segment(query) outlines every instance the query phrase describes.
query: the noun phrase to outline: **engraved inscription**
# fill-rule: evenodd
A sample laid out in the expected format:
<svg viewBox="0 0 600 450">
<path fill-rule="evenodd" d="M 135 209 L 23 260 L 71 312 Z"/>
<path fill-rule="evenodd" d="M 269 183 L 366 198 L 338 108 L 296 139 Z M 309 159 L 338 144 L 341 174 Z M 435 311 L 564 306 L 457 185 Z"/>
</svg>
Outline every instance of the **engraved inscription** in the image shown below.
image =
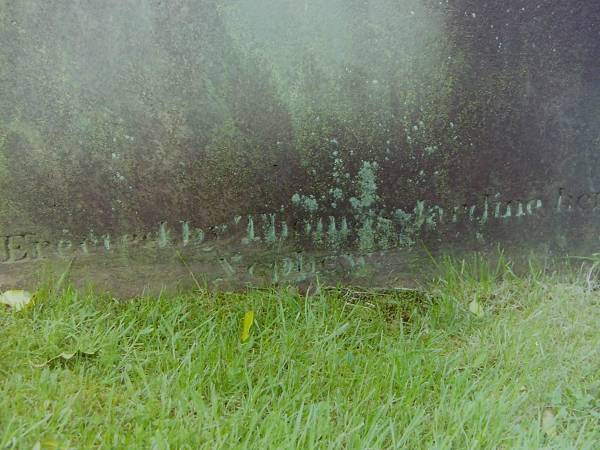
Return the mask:
<svg viewBox="0 0 600 450">
<path fill-rule="evenodd" d="M 444 208 L 438 205 L 428 205 L 423 201 L 417 202 L 411 214 L 398 209 L 390 214 L 368 214 L 364 212 L 362 217 L 313 216 L 304 220 L 289 221 L 286 217 L 275 213 L 234 217 L 230 223 L 208 227 L 208 234 L 202 229 L 194 227 L 190 220 L 181 220 L 174 229 L 166 222 L 161 222 L 154 231 L 98 236 L 91 232 L 86 238 L 75 240 L 65 238 L 52 242 L 38 237 L 32 233 L 21 233 L 0 237 L 0 263 L 9 264 L 41 260 L 54 257 L 67 258 L 101 253 L 108 254 L 124 249 L 133 248 L 159 251 L 174 247 L 196 249 L 202 252 L 214 252 L 212 241 L 232 239 L 227 244 L 253 248 L 258 245 L 273 249 L 285 243 L 301 243 L 304 248 L 326 249 L 335 251 L 354 248 L 365 252 L 411 246 L 420 233 L 433 233 L 439 226 L 455 226 L 466 224 L 476 229 L 478 239 L 486 227 L 494 223 L 506 224 L 514 220 L 520 221 L 530 217 L 541 217 L 549 211 L 546 207 L 553 202 L 540 199 L 502 201 L 498 193 L 494 197 L 486 195 L 481 204 L 467 204 Z M 600 193 L 585 193 L 575 196 L 560 188 L 550 212 L 558 216 L 582 211 L 596 213 L 600 212 Z M 296 266 L 303 266 L 302 260 L 286 258 L 278 262 L 277 275 L 290 275 Z M 229 276 L 235 273 L 232 263 L 227 258 L 219 257 L 219 264 Z M 256 268 L 249 267 L 248 272 L 254 272 Z"/>
</svg>

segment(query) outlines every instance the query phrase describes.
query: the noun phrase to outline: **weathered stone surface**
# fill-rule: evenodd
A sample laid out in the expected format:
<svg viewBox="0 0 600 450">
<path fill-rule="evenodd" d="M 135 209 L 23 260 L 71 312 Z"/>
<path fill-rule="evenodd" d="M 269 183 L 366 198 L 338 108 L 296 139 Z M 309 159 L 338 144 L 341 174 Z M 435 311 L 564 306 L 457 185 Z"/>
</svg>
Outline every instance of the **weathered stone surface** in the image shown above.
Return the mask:
<svg viewBox="0 0 600 450">
<path fill-rule="evenodd" d="M 532 247 L 572 252 L 597 250 L 600 226 L 600 5 L 597 1 L 479 2 L 313 0 L 157 1 L 0 1 L 0 288 L 28 287 L 73 262 L 71 276 L 82 285 L 88 282 L 129 295 L 166 286 L 190 285 L 194 278 L 211 285 L 229 287 L 278 282 L 297 282 L 316 277 L 329 281 L 392 284 L 412 279 L 427 265 L 421 244 L 430 249 L 486 249 L 499 244 L 525 252 Z"/>
</svg>

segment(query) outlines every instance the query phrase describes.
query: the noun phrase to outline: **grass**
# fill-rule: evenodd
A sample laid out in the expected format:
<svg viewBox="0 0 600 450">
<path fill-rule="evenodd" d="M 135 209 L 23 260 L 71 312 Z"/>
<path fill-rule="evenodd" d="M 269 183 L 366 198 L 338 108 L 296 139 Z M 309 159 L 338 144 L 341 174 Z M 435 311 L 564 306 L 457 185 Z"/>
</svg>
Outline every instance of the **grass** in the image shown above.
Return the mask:
<svg viewBox="0 0 600 450">
<path fill-rule="evenodd" d="M 18 313 L 0 310 L 0 448 L 142 448 L 363 449 L 402 448 L 473 449 L 598 448 L 600 433 L 600 298 L 589 273 L 576 276 L 549 274 L 532 266 L 528 274 L 517 277 L 504 260 L 492 268 L 476 258 L 471 263 L 442 261 L 444 275 L 418 292 L 363 293 L 349 289 L 323 289 L 316 297 L 301 297 L 293 289 L 227 294 L 196 293 L 168 298 L 144 298 L 126 302 L 67 289 L 58 295 L 44 289 L 37 293 L 35 305 Z M 245 312 L 254 310 L 254 322 L 248 341 L 239 340 Z M 469 307 L 475 301 L 482 311 Z"/>
</svg>

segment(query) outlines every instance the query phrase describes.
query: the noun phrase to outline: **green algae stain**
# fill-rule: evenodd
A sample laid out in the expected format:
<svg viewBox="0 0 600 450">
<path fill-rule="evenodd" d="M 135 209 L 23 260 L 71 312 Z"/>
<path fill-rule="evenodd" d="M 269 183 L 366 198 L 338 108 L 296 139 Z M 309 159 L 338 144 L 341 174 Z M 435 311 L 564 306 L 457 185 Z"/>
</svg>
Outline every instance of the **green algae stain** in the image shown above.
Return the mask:
<svg viewBox="0 0 600 450">
<path fill-rule="evenodd" d="M 190 239 L 190 231 L 189 222 L 185 221 L 183 222 L 182 223 L 182 242 L 184 246 L 188 246 Z"/>
<path fill-rule="evenodd" d="M 296 192 L 292 197 L 292 204 L 297 207 L 304 209 L 307 213 L 313 214 L 318 211 L 319 205 L 316 199 L 312 196 L 308 196 L 302 195 Z"/>
<path fill-rule="evenodd" d="M 338 249 L 343 247 L 347 242 L 349 235 L 349 231 L 347 219 L 344 216 L 342 219 L 338 229 L 336 218 L 333 216 L 329 216 L 329 223 L 327 231 L 327 242 L 330 248 L 334 249 Z"/>
<path fill-rule="evenodd" d="M 376 213 L 374 209 L 379 200 L 377 192 L 377 175 L 378 163 L 364 161 L 358 173 L 358 177 L 357 196 L 349 199 L 350 203 L 353 210 L 356 222 L 360 224 L 357 232 L 358 246 L 359 250 L 368 251 L 375 249 L 376 239 L 376 233 L 373 224 L 375 219 Z"/>
<path fill-rule="evenodd" d="M 366 217 L 363 221 L 362 225 L 358 231 L 358 246 L 360 250 L 365 251 L 369 251 L 374 250 L 375 246 L 375 233 L 373 229 L 371 217 Z"/>
<path fill-rule="evenodd" d="M 268 216 L 263 214 L 263 221 L 264 225 L 263 225 L 265 237 L 265 241 L 268 243 L 275 243 L 277 239 L 276 230 L 276 223 L 275 214 L 270 214 Z"/>
<path fill-rule="evenodd" d="M 358 173 L 358 198 L 352 197 L 350 200 L 351 205 L 357 214 L 361 215 L 368 214 L 378 201 L 379 199 L 377 192 L 377 174 L 378 164 L 375 162 L 370 163 L 363 160 L 363 164 Z"/>
<path fill-rule="evenodd" d="M 397 243 L 395 228 L 392 220 L 378 216 L 377 221 L 377 244 L 380 249 L 389 249 L 394 247 Z"/>
<path fill-rule="evenodd" d="M 246 236 L 242 239 L 242 243 L 246 245 L 248 245 L 255 242 L 261 240 L 255 234 L 254 221 L 252 216 L 248 216 L 248 222 L 246 230 Z"/>
</svg>

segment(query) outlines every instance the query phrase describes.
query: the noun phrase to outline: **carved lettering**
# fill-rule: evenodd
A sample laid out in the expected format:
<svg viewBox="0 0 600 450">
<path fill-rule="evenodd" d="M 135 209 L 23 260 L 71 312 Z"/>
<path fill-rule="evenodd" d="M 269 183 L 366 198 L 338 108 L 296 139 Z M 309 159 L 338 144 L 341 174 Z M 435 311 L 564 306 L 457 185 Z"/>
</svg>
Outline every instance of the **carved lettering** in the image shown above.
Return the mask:
<svg viewBox="0 0 600 450">
<path fill-rule="evenodd" d="M 60 240 L 57 245 L 57 251 L 59 256 L 64 258 L 71 257 L 73 254 L 73 246 L 74 248 L 72 241 L 68 240 Z"/>
<path fill-rule="evenodd" d="M 17 262 L 26 260 L 30 256 L 31 248 L 31 244 L 27 240 L 27 235 L 20 235 L 16 236 L 10 236 L 8 239 L 8 252 L 9 256 L 8 260 L 11 262 Z"/>
<path fill-rule="evenodd" d="M 9 237 L 7 236 L 0 236 L 0 263 L 4 263 L 9 261 L 10 255 L 9 257 L 8 243 Z"/>
<path fill-rule="evenodd" d="M 541 218 L 548 215 L 597 213 L 600 209 L 600 192 L 572 194 L 561 188 L 553 199 L 502 199 L 499 193 L 492 196 L 486 194 L 480 201 L 445 207 L 418 201 L 410 213 L 397 208 L 392 214 L 382 211 L 369 211 L 368 215 L 354 216 L 319 215 L 314 212 L 307 218 L 288 222 L 284 216 L 273 213 L 246 216 L 246 221 L 240 216 L 236 216 L 228 223 L 210 227 L 209 240 L 201 228 L 194 227 L 192 221 L 180 220 L 176 231 L 169 228 L 167 222 L 160 222 L 154 231 L 129 233 L 96 235 L 92 232 L 81 238 L 64 238 L 52 242 L 29 233 L 18 233 L 0 236 L 0 263 L 8 264 L 57 257 L 68 258 L 73 256 L 90 257 L 100 252 L 107 253 L 129 248 L 142 251 L 175 248 L 187 248 L 189 252 L 199 251 L 201 260 L 212 257 L 219 248 L 219 241 L 226 240 L 227 245 L 236 242 L 253 246 L 246 251 L 253 252 L 261 246 L 280 252 L 284 241 L 292 244 L 301 242 L 304 246 L 332 251 L 353 248 L 371 251 L 413 246 L 419 235 L 431 236 L 441 224 L 449 227 L 461 223 L 472 223 L 477 225 L 478 240 L 483 238 L 486 226 L 494 224 L 507 225 L 533 217 Z M 278 260 L 277 267 L 267 267 L 263 270 L 281 278 L 314 272 L 317 264 L 332 267 L 339 265 L 352 266 L 350 257 L 323 260 L 318 263 L 299 252 Z M 239 260 L 220 259 L 219 263 L 227 275 L 231 274 Z M 259 268 L 253 265 L 247 268 L 250 276 Z"/>
</svg>

